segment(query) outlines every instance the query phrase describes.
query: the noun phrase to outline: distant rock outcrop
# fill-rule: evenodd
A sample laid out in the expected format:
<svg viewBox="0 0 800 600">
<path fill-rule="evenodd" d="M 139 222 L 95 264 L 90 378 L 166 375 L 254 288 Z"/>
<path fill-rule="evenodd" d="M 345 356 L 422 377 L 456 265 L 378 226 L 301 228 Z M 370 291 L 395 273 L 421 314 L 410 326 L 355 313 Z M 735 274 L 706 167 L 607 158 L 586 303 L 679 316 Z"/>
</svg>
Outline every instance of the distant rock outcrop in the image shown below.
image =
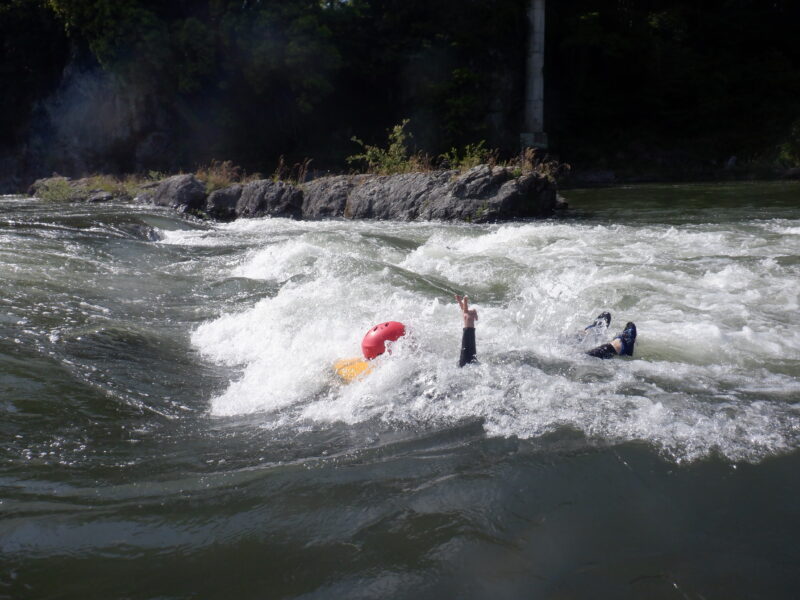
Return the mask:
<svg viewBox="0 0 800 600">
<path fill-rule="evenodd" d="M 520 174 L 510 168 L 479 165 L 465 172 L 454 170 L 388 175 L 343 175 L 322 177 L 297 186 L 283 181 L 260 180 L 234 185 L 208 193 L 205 184 L 192 175 L 177 175 L 164 179 L 153 188 L 140 187 L 135 195 L 138 200 L 222 221 L 268 216 L 305 219 L 342 218 L 348 219 L 411 220 L 458 220 L 478 223 L 523 218 L 549 217 L 558 207 L 557 188 L 552 179 L 537 173 Z M 98 190 L 91 190 L 63 177 L 37 181 L 31 188 L 31 194 L 53 199 L 55 191 L 63 192 L 56 199 L 106 201 L 119 196 Z"/>
</svg>

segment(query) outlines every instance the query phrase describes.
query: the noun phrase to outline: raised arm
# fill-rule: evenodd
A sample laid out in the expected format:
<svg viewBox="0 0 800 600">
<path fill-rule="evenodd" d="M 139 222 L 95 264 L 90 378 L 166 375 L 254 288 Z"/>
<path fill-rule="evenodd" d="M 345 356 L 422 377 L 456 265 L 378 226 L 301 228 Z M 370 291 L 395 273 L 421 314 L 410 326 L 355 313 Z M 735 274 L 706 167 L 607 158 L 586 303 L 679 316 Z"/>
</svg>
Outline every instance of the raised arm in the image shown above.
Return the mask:
<svg viewBox="0 0 800 600">
<path fill-rule="evenodd" d="M 476 361 L 476 350 L 475 323 L 478 319 L 477 310 L 469 308 L 469 300 L 467 296 L 463 297 L 456 295 L 455 298 L 462 312 L 463 322 L 463 329 L 461 347 L 459 362 L 459 368 L 465 365 Z"/>
</svg>

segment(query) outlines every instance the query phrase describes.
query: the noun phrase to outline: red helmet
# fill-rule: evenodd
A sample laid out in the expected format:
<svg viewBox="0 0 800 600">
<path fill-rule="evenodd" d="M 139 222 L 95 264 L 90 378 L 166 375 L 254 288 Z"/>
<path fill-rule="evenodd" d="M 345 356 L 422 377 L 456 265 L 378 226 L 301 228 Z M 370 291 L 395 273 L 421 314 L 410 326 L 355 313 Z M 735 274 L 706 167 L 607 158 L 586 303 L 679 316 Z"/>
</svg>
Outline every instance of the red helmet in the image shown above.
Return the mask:
<svg viewBox="0 0 800 600">
<path fill-rule="evenodd" d="M 363 354 L 366 359 L 372 359 L 384 353 L 385 349 L 385 342 L 390 341 L 395 341 L 405 334 L 405 327 L 402 323 L 394 321 L 389 321 L 375 326 L 370 329 L 364 337 L 362 341 L 362 350 Z"/>
</svg>

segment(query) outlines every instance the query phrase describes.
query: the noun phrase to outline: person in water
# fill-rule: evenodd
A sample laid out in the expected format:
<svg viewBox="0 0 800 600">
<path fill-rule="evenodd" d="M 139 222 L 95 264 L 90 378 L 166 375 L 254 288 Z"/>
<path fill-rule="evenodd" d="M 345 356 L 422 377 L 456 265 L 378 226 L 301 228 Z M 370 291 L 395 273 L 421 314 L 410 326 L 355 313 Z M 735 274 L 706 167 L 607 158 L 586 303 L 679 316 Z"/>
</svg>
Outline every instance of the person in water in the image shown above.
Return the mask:
<svg viewBox="0 0 800 600">
<path fill-rule="evenodd" d="M 463 323 L 463 327 L 461 348 L 458 366 L 460 367 L 473 362 L 477 362 L 476 351 L 475 323 L 478 319 L 477 309 L 470 309 L 468 296 L 454 296 L 462 311 Z"/>
<path fill-rule="evenodd" d="M 605 359 L 620 355 L 629 356 L 633 355 L 634 346 L 637 335 L 636 325 L 632 322 L 628 322 L 622 332 L 615 337 L 610 343 L 603 344 L 592 349 L 586 352 L 589 356 Z M 594 330 L 600 328 L 605 329 L 610 325 L 611 319 L 611 315 L 607 312 L 603 312 L 596 318 L 594 323 L 586 327 L 583 333 L 586 337 Z"/>
<path fill-rule="evenodd" d="M 342 359 L 334 364 L 334 371 L 346 383 L 362 378 L 372 371 L 369 361 L 381 355 L 388 349 L 386 343 L 396 341 L 406 333 L 403 323 L 391 321 L 377 325 L 370 329 L 362 342 L 363 358 Z M 462 338 L 458 366 L 463 367 L 468 364 L 477 362 L 475 324 L 478 319 L 477 310 L 469 307 L 469 297 L 455 295 L 455 299 L 461 310 L 463 322 Z M 624 330 L 609 343 L 603 344 L 586 352 L 591 356 L 605 359 L 620 355 L 632 356 L 637 333 L 635 324 L 628 321 Z M 591 333 L 604 332 L 612 320 L 609 312 L 603 312 L 577 336 L 578 341 L 584 341 Z"/>
<path fill-rule="evenodd" d="M 478 319 L 477 310 L 469 308 L 469 300 L 467 296 L 460 297 L 456 294 L 455 298 L 462 312 L 463 326 L 461 349 L 458 366 L 462 367 L 467 364 L 477 361 L 475 329 L 475 323 Z M 588 355 L 603 359 L 607 359 L 619 355 L 632 356 L 637 335 L 636 325 L 632 322 L 628 322 L 623 331 L 610 342 L 587 351 Z M 586 327 L 582 333 L 584 338 L 591 332 L 600 328 L 605 329 L 611 324 L 611 314 L 603 311 L 592 324 Z"/>
</svg>

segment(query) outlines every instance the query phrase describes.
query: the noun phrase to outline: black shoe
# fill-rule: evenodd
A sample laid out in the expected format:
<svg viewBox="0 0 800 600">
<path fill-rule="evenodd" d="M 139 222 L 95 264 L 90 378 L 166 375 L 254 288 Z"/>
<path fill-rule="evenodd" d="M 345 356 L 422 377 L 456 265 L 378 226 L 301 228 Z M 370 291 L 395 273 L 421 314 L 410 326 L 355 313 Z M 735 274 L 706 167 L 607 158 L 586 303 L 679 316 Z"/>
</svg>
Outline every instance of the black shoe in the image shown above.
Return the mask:
<svg viewBox="0 0 800 600">
<path fill-rule="evenodd" d="M 619 339 L 622 343 L 622 348 L 619 355 L 633 356 L 635 342 L 637 335 L 637 330 L 635 324 L 632 322 L 628 322 L 622 332 L 614 339 Z"/>
<path fill-rule="evenodd" d="M 611 320 L 611 316 L 609 312 L 604 312 L 597 316 L 593 324 L 589 325 L 584 329 L 587 330 L 602 326 L 609 327 Z"/>
</svg>

